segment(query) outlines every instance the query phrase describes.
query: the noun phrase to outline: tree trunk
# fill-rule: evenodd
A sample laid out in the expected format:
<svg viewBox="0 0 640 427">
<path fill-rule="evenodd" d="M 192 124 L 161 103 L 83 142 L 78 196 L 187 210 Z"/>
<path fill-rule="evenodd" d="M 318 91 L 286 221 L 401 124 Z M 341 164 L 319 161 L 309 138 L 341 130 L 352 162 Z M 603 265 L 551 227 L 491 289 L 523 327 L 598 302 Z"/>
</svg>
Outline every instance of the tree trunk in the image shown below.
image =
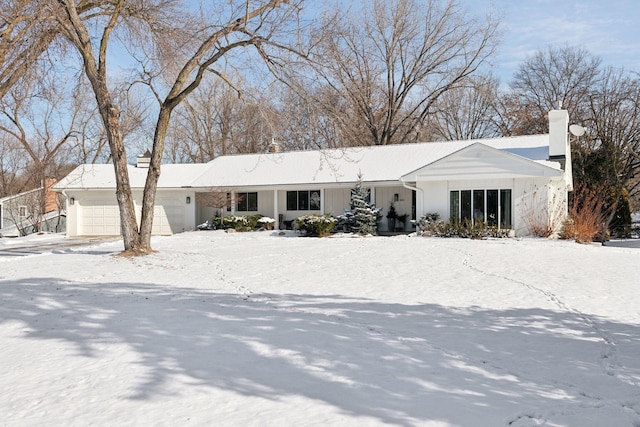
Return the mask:
<svg viewBox="0 0 640 427">
<path fill-rule="evenodd" d="M 152 231 L 154 209 L 157 186 L 161 171 L 162 156 L 164 151 L 166 133 L 168 128 L 171 114 L 173 108 L 163 103 L 160 110 L 155 132 L 151 157 L 144 190 L 142 212 L 141 216 L 139 245 L 147 251 L 151 251 L 151 246 L 150 242 Z"/>
</svg>

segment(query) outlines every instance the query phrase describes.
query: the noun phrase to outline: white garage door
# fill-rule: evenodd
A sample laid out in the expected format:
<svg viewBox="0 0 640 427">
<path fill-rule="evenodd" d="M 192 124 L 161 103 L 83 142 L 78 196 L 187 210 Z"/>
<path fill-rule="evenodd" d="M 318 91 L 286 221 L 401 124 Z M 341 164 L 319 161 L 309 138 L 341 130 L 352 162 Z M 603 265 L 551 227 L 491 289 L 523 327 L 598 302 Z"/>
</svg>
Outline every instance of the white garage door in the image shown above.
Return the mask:
<svg viewBox="0 0 640 427">
<path fill-rule="evenodd" d="M 105 200 L 89 200 L 82 203 L 79 216 L 80 219 L 79 234 L 87 236 L 121 235 L 119 211 L 117 204 L 105 204 Z"/>
<path fill-rule="evenodd" d="M 158 199 L 154 208 L 154 219 L 153 223 L 152 234 L 157 235 L 168 235 L 181 232 L 184 230 L 184 208 L 177 200 Z"/>
<path fill-rule="evenodd" d="M 121 235 L 119 210 L 117 204 L 105 204 L 105 200 L 95 200 L 93 201 L 86 201 L 81 205 L 79 234 L 87 236 Z M 167 199 L 158 199 L 154 211 L 154 219 L 153 223 L 152 234 L 157 235 L 168 235 L 184 231 L 184 209 L 177 200 Z M 139 215 L 139 207 L 137 210 Z"/>
</svg>

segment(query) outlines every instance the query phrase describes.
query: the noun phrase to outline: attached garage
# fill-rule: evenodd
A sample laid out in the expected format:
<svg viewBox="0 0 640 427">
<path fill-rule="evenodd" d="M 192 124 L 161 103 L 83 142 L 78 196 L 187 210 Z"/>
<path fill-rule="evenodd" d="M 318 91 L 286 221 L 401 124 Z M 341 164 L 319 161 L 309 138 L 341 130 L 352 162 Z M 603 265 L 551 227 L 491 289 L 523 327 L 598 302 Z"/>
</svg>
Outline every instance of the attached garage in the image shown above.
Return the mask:
<svg viewBox="0 0 640 427">
<path fill-rule="evenodd" d="M 185 204 L 180 199 L 176 198 L 158 197 L 154 209 L 154 219 L 153 223 L 152 234 L 157 235 L 169 235 L 180 232 L 185 231 Z M 139 207 L 137 211 L 139 215 Z"/>
<path fill-rule="evenodd" d="M 120 234 L 120 217 L 118 207 L 114 199 L 113 203 L 105 202 L 105 200 L 78 200 L 78 234 L 85 236 L 95 236 L 116 235 Z"/>
<path fill-rule="evenodd" d="M 57 185 L 57 190 L 66 195 L 68 224 L 67 231 L 68 236 L 121 236 L 120 212 L 115 193 L 115 179 L 112 165 L 82 165 Z M 195 193 L 188 185 L 200 171 L 203 165 L 192 164 L 188 165 L 163 165 L 155 200 L 152 235 L 167 235 L 195 229 L 196 212 Z M 143 189 L 147 172 L 146 168 L 130 166 L 129 173 L 137 220 L 139 225 L 142 209 Z"/>
</svg>

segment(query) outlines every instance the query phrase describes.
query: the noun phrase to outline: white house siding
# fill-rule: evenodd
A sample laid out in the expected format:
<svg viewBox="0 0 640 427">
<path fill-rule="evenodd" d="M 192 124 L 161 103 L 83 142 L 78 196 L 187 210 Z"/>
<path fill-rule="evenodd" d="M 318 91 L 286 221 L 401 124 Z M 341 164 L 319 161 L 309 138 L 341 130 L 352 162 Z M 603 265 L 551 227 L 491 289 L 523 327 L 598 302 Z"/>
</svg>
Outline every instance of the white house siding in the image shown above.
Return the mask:
<svg viewBox="0 0 640 427">
<path fill-rule="evenodd" d="M 380 231 L 387 231 L 387 223 L 386 216 L 392 203 L 393 203 L 397 215 L 407 214 L 408 218 L 405 224 L 405 230 L 409 230 L 412 213 L 412 209 L 413 191 L 402 186 L 393 186 L 389 187 L 375 187 L 375 198 L 374 202 L 376 207 L 381 208 L 381 213 L 383 216 L 380 226 L 381 227 Z M 398 200 L 395 200 L 397 195 Z"/>
<path fill-rule="evenodd" d="M 550 180 L 547 176 L 537 178 L 525 178 L 503 179 L 473 180 L 429 181 L 418 182 L 417 186 L 423 197 L 423 202 L 418 204 L 417 211 L 417 218 L 427 213 L 439 213 L 442 220 L 448 221 L 451 216 L 449 195 L 450 191 L 461 190 L 485 190 L 496 189 L 501 190 L 508 189 L 512 190 L 512 227 L 517 237 L 529 234 L 526 222 L 523 216 L 530 206 L 535 208 L 543 216 L 545 211 L 560 218 L 566 214 L 567 201 L 565 195 L 564 181 L 562 177 Z"/>
<path fill-rule="evenodd" d="M 325 197 L 325 190 L 312 186 L 300 186 L 302 187 L 289 188 L 278 191 L 278 213 L 283 216 L 283 220 L 290 221 L 300 216 L 310 214 L 322 214 L 326 212 Z M 287 191 L 312 191 L 313 190 L 320 191 L 320 197 L 321 203 L 320 210 L 287 210 Z"/>
<path fill-rule="evenodd" d="M 351 188 L 331 188 L 324 191 L 325 212 L 334 216 L 336 216 L 344 214 L 345 209 L 348 209 L 350 205 L 351 193 Z"/>
<path fill-rule="evenodd" d="M 275 213 L 274 202 L 273 197 L 274 191 L 268 190 L 257 191 L 244 189 L 237 191 L 241 193 L 252 192 L 257 192 L 258 202 L 258 210 L 256 211 L 236 212 L 235 197 L 232 197 L 232 205 L 228 208 L 223 208 L 222 212 L 218 209 L 206 205 L 199 201 L 196 208 L 196 223 L 201 224 L 222 213 L 223 216 L 230 214 L 245 215 L 258 214 L 271 217 L 274 217 Z"/>
<path fill-rule="evenodd" d="M 514 193 L 514 229 L 517 236 L 526 235 L 530 234 L 524 216 L 528 215 L 532 208 L 539 214 L 538 218 L 549 219 L 556 227 L 557 232 L 567 212 L 568 202 L 566 196 L 566 183 L 563 177 L 555 179 L 537 178 L 515 180 Z"/>
<path fill-rule="evenodd" d="M 274 197 L 274 191 L 257 191 L 258 203 L 258 209 L 257 213 L 266 216 L 273 218 L 275 216 Z"/>
</svg>

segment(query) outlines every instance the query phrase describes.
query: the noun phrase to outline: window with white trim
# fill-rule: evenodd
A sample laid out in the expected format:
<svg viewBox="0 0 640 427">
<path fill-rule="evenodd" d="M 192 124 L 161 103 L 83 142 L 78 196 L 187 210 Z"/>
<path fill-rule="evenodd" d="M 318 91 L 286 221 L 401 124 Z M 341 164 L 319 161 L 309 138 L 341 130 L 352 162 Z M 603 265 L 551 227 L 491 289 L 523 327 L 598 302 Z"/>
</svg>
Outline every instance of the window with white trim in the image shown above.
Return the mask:
<svg viewBox="0 0 640 427">
<path fill-rule="evenodd" d="M 25 206 L 19 206 L 18 209 L 18 216 L 21 218 L 25 218 L 27 215 L 27 207 Z"/>
<path fill-rule="evenodd" d="M 485 223 L 490 226 L 497 226 L 502 229 L 508 229 L 512 228 L 512 189 L 476 189 L 472 190 L 456 190 L 450 191 L 450 222 L 463 222 L 467 220 L 476 223 Z"/>
</svg>

